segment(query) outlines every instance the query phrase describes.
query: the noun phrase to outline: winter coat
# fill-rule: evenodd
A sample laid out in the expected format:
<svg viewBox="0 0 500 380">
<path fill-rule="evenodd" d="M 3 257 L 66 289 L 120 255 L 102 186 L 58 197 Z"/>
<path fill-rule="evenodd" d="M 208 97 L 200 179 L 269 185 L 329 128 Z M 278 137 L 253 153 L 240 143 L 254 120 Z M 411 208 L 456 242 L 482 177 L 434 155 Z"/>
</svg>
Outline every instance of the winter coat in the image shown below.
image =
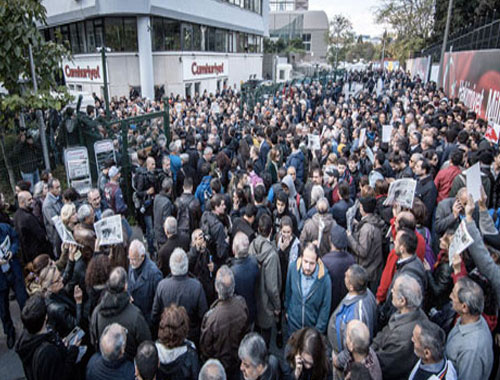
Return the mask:
<svg viewBox="0 0 500 380">
<path fill-rule="evenodd" d="M 224 225 L 220 220 L 216 214 L 210 211 L 205 211 L 202 216 L 200 226 L 208 240 L 207 245 L 208 250 L 214 255 L 214 260 L 219 264 L 224 263 L 229 256 L 229 243 L 226 241 L 227 235 Z"/>
<path fill-rule="evenodd" d="M 16 231 L 19 236 L 19 240 L 22 254 L 22 261 L 26 263 L 30 262 L 40 254 L 45 253 L 51 255 L 52 253 L 52 248 L 47 238 L 44 226 L 40 222 L 38 218 L 31 212 L 22 208 L 18 208 L 14 215 L 14 226 Z"/>
<path fill-rule="evenodd" d="M 254 256 L 258 262 L 259 268 L 259 274 L 257 284 L 256 297 L 257 317 L 256 324 L 262 328 L 269 328 L 273 325 L 275 311 L 281 311 L 281 303 L 280 294 L 282 285 L 281 280 L 281 273 L 280 260 L 276 249 L 272 243 L 267 239 L 260 235 L 250 244 L 249 251 L 249 255 Z"/>
<path fill-rule="evenodd" d="M 171 216 L 175 216 L 175 207 L 171 200 L 169 196 L 162 192 L 161 192 L 154 198 L 153 207 L 153 213 L 154 217 L 153 221 L 154 231 L 154 237 L 156 241 L 158 246 L 162 245 L 166 242 L 167 238 L 164 231 L 164 223 L 167 217 Z"/>
<path fill-rule="evenodd" d="M 425 204 L 427 211 L 427 219 L 424 226 L 431 227 L 432 216 L 436 205 L 437 194 L 438 194 L 436 187 L 433 181 L 432 175 L 428 175 L 428 176 L 418 181 L 415 193 L 423 202 Z"/>
<path fill-rule="evenodd" d="M 350 199 L 348 202 L 342 199 L 341 200 L 334 204 L 330 211 L 336 223 L 343 227 L 345 230 L 347 227 L 346 213 L 349 208 L 353 206 L 353 203 Z"/>
<path fill-rule="evenodd" d="M 244 258 L 234 258 L 231 262 L 230 268 L 233 271 L 235 283 L 235 294 L 242 296 L 245 300 L 248 308 L 249 316 L 249 325 L 254 323 L 256 315 L 256 297 L 255 292 L 259 275 L 259 267 L 256 258 L 252 256 L 248 256 Z"/>
<path fill-rule="evenodd" d="M 136 354 L 138 346 L 145 340 L 151 340 L 151 333 L 147 323 L 139 308 L 131 303 L 130 296 L 125 292 L 116 294 L 106 291 L 101 301 L 95 309 L 92 315 L 89 331 L 91 342 L 96 350 L 99 351 L 99 340 L 105 328 L 112 323 L 118 323 L 127 329 L 127 337 L 125 351 L 125 356 L 132 361 Z"/>
<path fill-rule="evenodd" d="M 86 380 L 112 380 L 116 379 L 125 380 L 135 380 L 135 368 L 133 362 L 124 357 L 113 361 L 106 360 L 100 353 L 95 353 L 90 359 L 87 365 L 86 376 Z"/>
<path fill-rule="evenodd" d="M 348 235 L 348 242 L 354 256 L 358 264 L 362 266 L 367 272 L 369 282 L 378 282 L 380 278 L 383 269 L 384 263 L 382 248 L 382 231 L 385 223 L 376 214 L 369 214 L 364 216 L 355 228 L 353 233 Z"/>
<path fill-rule="evenodd" d="M 397 313 L 392 315 L 387 326 L 375 336 L 372 346 L 376 353 L 379 360 L 383 375 L 384 380 L 399 380 L 408 378 L 411 371 L 418 359 L 414 352 L 414 346 L 411 340 L 415 325 L 428 319 L 426 315 L 421 309 L 418 309 L 404 314 Z"/>
<path fill-rule="evenodd" d="M 21 335 L 15 346 L 15 350 L 22 362 L 25 376 L 29 380 L 66 380 L 74 378 L 74 368 L 78 353 L 78 348 L 75 346 L 66 347 L 56 332 L 52 331 L 32 335 L 27 330 L 23 330 Z"/>
<path fill-rule="evenodd" d="M 428 306 L 440 309 L 450 300 L 449 297 L 452 291 L 454 285 L 452 276 L 453 272 L 453 269 L 446 260 L 436 266 L 433 272 L 426 270 L 426 274 L 428 286 L 428 295 L 427 299 L 430 303 Z M 446 256 L 449 253 L 445 252 Z"/>
<path fill-rule="evenodd" d="M 418 373 L 420 366 L 425 366 L 420 359 L 419 359 L 412 371 L 408 379 L 409 380 L 421 379 L 426 380 L 433 380 L 437 379 L 448 380 L 458 380 L 457 374 L 452 362 L 450 360 L 444 359 L 441 361 L 442 365 L 441 369 L 437 372 L 433 373 L 433 374 L 424 368 L 421 370 L 426 372 L 424 376 L 429 376 L 425 378 L 421 378 L 422 373 Z"/>
<path fill-rule="evenodd" d="M 169 266 L 170 257 L 174 250 L 179 247 L 181 248 L 186 252 L 188 252 L 190 247 L 190 237 L 182 233 L 177 233 L 179 234 L 174 235 L 167 239 L 161 247 L 158 252 L 158 267 L 163 275 L 162 277 L 167 277 L 170 273 L 170 264 Z"/>
<path fill-rule="evenodd" d="M 188 193 L 184 193 L 176 199 L 174 204 L 177 210 L 178 231 L 182 232 L 190 236 L 193 231 L 198 228 L 202 213 L 201 212 L 201 206 L 199 200 L 195 198 L 193 194 Z"/>
<path fill-rule="evenodd" d="M 345 347 L 345 335 L 348 323 L 352 320 L 359 320 L 366 324 L 370 331 L 370 336 L 373 336 L 376 328 L 377 312 L 377 306 L 375 298 L 371 291 L 368 288 L 364 293 L 357 295 L 344 297 L 343 299 L 332 314 L 328 324 L 328 329 L 327 333 L 329 342 L 335 352 L 341 352 Z"/>
<path fill-rule="evenodd" d="M 196 342 L 199 335 L 199 326 L 204 314 L 208 310 L 205 294 L 202 285 L 198 280 L 187 275 L 177 276 L 170 275 L 159 283 L 154 298 L 152 313 L 152 320 L 154 325 L 157 326 L 160 320 L 163 309 L 173 303 L 185 308 L 190 320 L 190 330 L 188 336 L 189 339 Z"/>
<path fill-rule="evenodd" d="M 333 227 L 337 224 L 333 218 L 332 214 L 328 213 L 323 214 L 317 213 L 312 218 L 307 220 L 304 225 L 300 237 L 300 241 L 303 247 L 305 247 L 307 243 L 312 242 L 319 239 L 320 224 L 323 223 L 324 226 L 320 241 L 319 248 L 320 256 L 322 256 L 329 252 L 330 248 L 330 232 Z"/>
<path fill-rule="evenodd" d="M 193 266 L 190 272 L 199 280 L 202 285 L 207 301 L 207 305 L 211 305 L 217 298 L 217 295 L 215 289 L 215 278 L 217 271 L 219 267 L 214 262 L 214 268 L 213 272 L 210 272 L 208 265 L 213 258 L 207 250 L 201 251 L 203 252 L 198 252 L 194 246 L 192 246 L 190 252 L 195 252 Z"/>
<path fill-rule="evenodd" d="M 311 287 L 305 298 L 302 293 L 301 278 L 303 276 L 302 269 L 302 257 L 289 265 L 286 287 L 285 298 L 285 307 L 287 315 L 289 334 L 304 327 L 314 327 L 319 331 L 324 334 L 326 330 L 330 313 L 331 299 L 331 283 L 329 274 L 321 259 L 317 259 L 317 277 Z"/>
<path fill-rule="evenodd" d="M 60 196 L 56 198 L 50 191 L 45 198 L 43 203 L 42 210 L 44 221 L 45 228 L 48 238 L 53 247 L 56 243 L 58 234 L 52 221 L 52 217 L 59 215 L 62 208 L 62 202 Z"/>
<path fill-rule="evenodd" d="M 461 168 L 453 165 L 450 165 L 448 168 L 440 170 L 437 174 L 434 180 L 435 185 L 438 193 L 437 198 L 437 204 L 448 197 L 452 186 L 453 180 L 454 182 L 455 177 L 461 173 Z"/>
<path fill-rule="evenodd" d="M 298 224 L 300 230 L 303 222 L 306 217 L 307 212 L 304 199 L 298 194 L 294 183 L 292 178 L 290 175 L 286 175 L 281 182 L 283 184 L 289 189 L 288 200 L 288 208 L 291 214 L 293 214 Z"/>
<path fill-rule="evenodd" d="M 187 340 L 181 345 L 174 348 L 168 348 L 158 341 L 156 343 L 160 364 L 158 370 L 156 380 L 197 380 L 200 368 L 198 356 L 195 345 L 191 341 Z"/>
<path fill-rule="evenodd" d="M 456 230 L 460 224 L 461 220 L 460 216 L 456 219 L 453 213 L 453 205 L 455 201 L 455 197 L 451 197 L 443 200 L 439 203 L 436 209 L 435 220 L 434 224 L 436 235 L 441 236 L 449 229 Z M 478 221 L 479 219 L 478 207 L 476 205 L 476 209 L 473 214 L 475 220 Z"/>
<path fill-rule="evenodd" d="M 335 251 L 326 254 L 321 259 L 327 269 L 330 276 L 332 286 L 331 307 L 331 311 L 335 310 L 340 302 L 348 292 L 345 283 L 345 273 L 350 266 L 356 262 L 352 255 L 344 251 Z"/>
<path fill-rule="evenodd" d="M 133 303 L 140 309 L 149 325 L 151 325 L 151 316 L 154 296 L 158 285 L 163 277 L 161 272 L 153 261 L 152 261 L 146 256 L 141 267 L 140 275 L 136 277 L 136 272 L 130 265 L 128 272 L 128 286 L 127 290 L 129 295 L 133 298 Z"/>
<path fill-rule="evenodd" d="M 4 223 L 0 223 L 0 245 L 9 237 L 10 243 L 10 250 L 12 253 L 12 257 L 10 261 L 6 264 L 4 266 L 8 265 L 16 278 L 21 280 L 24 278 L 22 268 L 20 262 L 18 258 L 19 242 L 18 236 L 15 230 L 8 224 Z M 4 291 L 9 287 L 6 275 L 0 267 L 0 291 Z"/>
<path fill-rule="evenodd" d="M 82 304 L 76 304 L 73 298 L 68 295 L 66 291 L 63 289 L 56 293 L 50 293 L 45 299 L 47 310 L 47 325 L 59 334 L 59 336 L 64 337 L 68 335 L 75 326 L 80 325 L 82 314 Z"/>
<path fill-rule="evenodd" d="M 208 312 L 204 316 L 201 327 L 200 347 L 201 353 L 205 359 L 212 358 L 218 359 L 222 364 L 228 373 L 234 373 L 239 367 L 238 349 L 241 341 L 248 330 L 248 310 L 244 298 L 240 296 L 233 296 L 228 299 L 224 300 L 219 299 L 213 304 Z"/>
<path fill-rule="evenodd" d="M 297 150 L 299 151 L 293 153 L 289 156 L 288 157 L 286 161 L 286 169 L 287 169 L 292 166 L 296 169 L 296 174 L 297 178 L 303 181 L 304 179 L 305 170 L 304 172 L 305 164 L 304 166 L 305 158 L 303 153 L 301 150 Z"/>
</svg>

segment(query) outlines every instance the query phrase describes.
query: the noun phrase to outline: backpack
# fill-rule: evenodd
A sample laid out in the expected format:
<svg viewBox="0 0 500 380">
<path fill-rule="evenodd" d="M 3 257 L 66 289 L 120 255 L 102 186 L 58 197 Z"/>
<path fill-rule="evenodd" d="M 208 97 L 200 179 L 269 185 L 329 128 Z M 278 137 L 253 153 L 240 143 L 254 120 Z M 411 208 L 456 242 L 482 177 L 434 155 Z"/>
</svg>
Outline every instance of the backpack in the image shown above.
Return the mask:
<svg viewBox="0 0 500 380">
<path fill-rule="evenodd" d="M 193 222 L 191 219 L 190 205 L 197 199 L 193 196 L 189 198 L 191 199 L 187 199 L 187 203 L 181 202 L 181 198 L 177 198 L 174 204 L 174 206 L 177 210 L 178 229 L 181 230 L 192 232 Z"/>
<path fill-rule="evenodd" d="M 335 323 L 337 343 L 338 345 L 337 347 L 340 352 L 343 348 L 343 337 L 347 327 L 348 322 L 355 319 L 355 312 L 357 307 L 359 310 L 359 320 L 362 320 L 362 300 L 350 304 L 348 305 L 343 303 L 341 308 L 335 317 Z"/>
<path fill-rule="evenodd" d="M 203 180 L 202 180 L 198 187 L 196 191 L 196 196 L 200 201 L 203 212 L 206 208 L 206 203 L 211 199 L 212 195 L 212 190 L 210 186 L 210 179 L 205 179 Z"/>
</svg>

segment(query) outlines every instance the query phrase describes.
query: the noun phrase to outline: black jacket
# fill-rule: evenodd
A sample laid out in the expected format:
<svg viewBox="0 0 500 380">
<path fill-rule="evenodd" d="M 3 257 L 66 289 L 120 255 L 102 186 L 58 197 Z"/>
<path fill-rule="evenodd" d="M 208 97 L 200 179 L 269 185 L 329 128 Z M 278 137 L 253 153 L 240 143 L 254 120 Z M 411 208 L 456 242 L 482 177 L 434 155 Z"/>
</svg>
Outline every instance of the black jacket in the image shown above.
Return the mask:
<svg viewBox="0 0 500 380">
<path fill-rule="evenodd" d="M 174 349 L 167 349 L 160 343 L 156 343 L 160 361 L 160 366 L 157 373 L 157 380 L 197 380 L 200 368 L 198 354 L 193 343 L 189 341 L 185 341 L 183 345 Z"/>
<path fill-rule="evenodd" d="M 78 348 L 74 346 L 67 348 L 57 334 L 54 331 L 32 335 L 25 330 L 23 330 L 22 334 L 16 344 L 15 350 L 22 362 L 25 375 L 28 380 L 64 380 L 74 378 L 74 367 L 78 354 Z"/>
<path fill-rule="evenodd" d="M 167 239 L 160 249 L 158 253 L 158 267 L 162 272 L 164 278 L 170 274 L 169 260 L 172 253 L 178 247 L 182 248 L 185 252 L 189 251 L 190 243 L 190 238 L 186 235 L 180 233 Z"/>
<path fill-rule="evenodd" d="M 214 261 L 218 264 L 223 264 L 229 256 L 229 245 L 226 240 L 227 236 L 224 225 L 214 212 L 209 211 L 205 211 L 202 216 L 200 225 L 206 238 L 208 238 L 207 245 L 209 251 L 214 257 Z"/>
<path fill-rule="evenodd" d="M 132 304 L 129 296 L 126 292 L 115 294 L 106 291 L 100 303 L 93 312 L 89 328 L 91 341 L 96 351 L 99 351 L 99 339 L 106 326 L 116 322 L 127 329 L 127 338 L 125 352 L 126 357 L 131 361 L 135 356 L 139 345 L 146 340 L 151 340 L 151 332 L 145 319 L 139 308 Z"/>
<path fill-rule="evenodd" d="M 63 289 L 56 293 L 51 293 L 46 297 L 45 301 L 47 309 L 47 324 L 62 337 L 67 336 L 75 326 L 80 325 L 82 314 L 82 304 L 76 304 L 73 298 Z"/>
<path fill-rule="evenodd" d="M 21 259 L 23 263 L 27 263 L 31 261 L 40 254 L 45 253 L 52 255 L 52 247 L 47 238 L 45 229 L 38 219 L 30 212 L 22 208 L 18 208 L 14 215 L 14 227 L 19 236 L 19 240 L 22 253 Z"/>
<path fill-rule="evenodd" d="M 418 181 L 416 189 L 416 195 L 422 200 L 425 205 L 427 209 L 427 218 L 424 226 L 431 228 L 432 217 L 436 204 L 436 202 L 438 193 L 431 174 L 426 177 Z"/>
<path fill-rule="evenodd" d="M 452 276 L 453 270 L 448 262 L 441 262 L 434 270 L 434 272 L 426 271 L 426 275 L 429 287 L 428 292 L 429 297 L 426 297 L 429 302 L 428 307 L 435 307 L 440 310 L 445 304 L 449 302 L 449 297 L 453 289 L 454 284 Z"/>
<path fill-rule="evenodd" d="M 193 231 L 198 228 L 201 217 L 201 206 L 199 200 L 192 194 L 184 193 L 175 200 L 175 205 L 177 209 L 177 213 L 178 231 L 182 232 L 190 236 Z"/>
</svg>

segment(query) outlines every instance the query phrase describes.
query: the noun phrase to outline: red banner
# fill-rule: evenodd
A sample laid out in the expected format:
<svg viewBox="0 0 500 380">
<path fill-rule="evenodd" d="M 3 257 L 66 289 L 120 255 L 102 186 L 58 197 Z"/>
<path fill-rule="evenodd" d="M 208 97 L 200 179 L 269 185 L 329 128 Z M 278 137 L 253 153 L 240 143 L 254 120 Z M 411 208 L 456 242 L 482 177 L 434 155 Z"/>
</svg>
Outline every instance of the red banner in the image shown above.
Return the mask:
<svg viewBox="0 0 500 380">
<path fill-rule="evenodd" d="M 480 118 L 487 120 L 489 124 L 500 124 L 500 50 L 469 51 L 452 53 L 446 53 L 444 60 L 444 71 L 442 87 L 450 98 L 458 97 L 471 110 L 475 111 Z"/>
</svg>

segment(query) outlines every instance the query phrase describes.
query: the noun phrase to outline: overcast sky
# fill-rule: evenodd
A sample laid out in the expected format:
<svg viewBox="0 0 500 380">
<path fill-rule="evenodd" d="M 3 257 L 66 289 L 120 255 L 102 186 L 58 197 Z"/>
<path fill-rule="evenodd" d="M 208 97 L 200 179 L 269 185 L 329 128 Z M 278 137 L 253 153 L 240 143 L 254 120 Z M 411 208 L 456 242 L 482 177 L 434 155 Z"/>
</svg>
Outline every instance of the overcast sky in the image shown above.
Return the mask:
<svg viewBox="0 0 500 380">
<path fill-rule="evenodd" d="M 372 37 L 381 36 L 384 30 L 383 26 L 376 24 L 374 18 L 374 9 L 381 0 L 309 0 L 309 10 L 324 10 L 330 20 L 334 14 L 342 14 L 350 19 L 356 34 L 371 35 Z"/>
</svg>

